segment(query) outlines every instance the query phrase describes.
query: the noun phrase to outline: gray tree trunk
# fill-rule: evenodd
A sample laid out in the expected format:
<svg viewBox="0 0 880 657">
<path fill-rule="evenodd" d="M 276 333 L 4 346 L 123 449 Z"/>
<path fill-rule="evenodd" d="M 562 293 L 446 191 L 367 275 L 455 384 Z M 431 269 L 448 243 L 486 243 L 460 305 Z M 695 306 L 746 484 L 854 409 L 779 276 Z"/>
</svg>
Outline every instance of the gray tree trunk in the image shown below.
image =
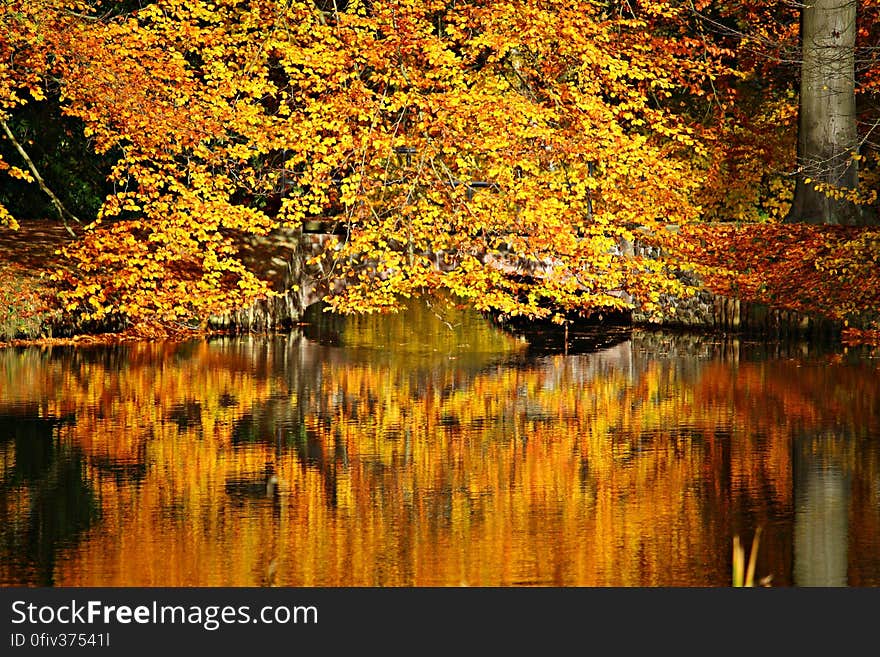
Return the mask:
<svg viewBox="0 0 880 657">
<path fill-rule="evenodd" d="M 798 156 L 799 169 L 793 205 L 785 221 L 847 225 L 861 224 L 860 206 L 814 189 L 813 182 L 826 183 L 842 189 L 856 189 L 858 182 L 858 165 L 852 157 L 859 150 L 856 117 L 854 58 L 856 31 L 856 0 L 806 0 L 801 19 L 802 66 L 799 113 Z"/>
</svg>

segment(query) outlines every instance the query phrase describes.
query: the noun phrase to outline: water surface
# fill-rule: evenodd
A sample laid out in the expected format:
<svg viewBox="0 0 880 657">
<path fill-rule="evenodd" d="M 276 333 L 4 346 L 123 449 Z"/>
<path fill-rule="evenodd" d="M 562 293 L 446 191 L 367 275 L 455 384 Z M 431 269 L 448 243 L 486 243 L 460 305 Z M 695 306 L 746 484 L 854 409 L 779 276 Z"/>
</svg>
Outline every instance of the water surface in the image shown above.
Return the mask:
<svg viewBox="0 0 880 657">
<path fill-rule="evenodd" d="M 302 330 L 286 336 L 223 338 L 185 343 L 149 343 L 104 347 L 7 349 L 0 351 L 0 584 L 36 586 L 462 586 L 724 586 L 730 584 L 732 536 L 749 541 L 757 528 L 762 530 L 757 575 L 777 585 L 880 585 L 880 360 L 870 352 L 618 329 L 571 334 L 567 350 L 544 336 L 530 346 L 471 314 L 437 305 L 397 315 L 344 320 L 314 313 Z"/>
</svg>

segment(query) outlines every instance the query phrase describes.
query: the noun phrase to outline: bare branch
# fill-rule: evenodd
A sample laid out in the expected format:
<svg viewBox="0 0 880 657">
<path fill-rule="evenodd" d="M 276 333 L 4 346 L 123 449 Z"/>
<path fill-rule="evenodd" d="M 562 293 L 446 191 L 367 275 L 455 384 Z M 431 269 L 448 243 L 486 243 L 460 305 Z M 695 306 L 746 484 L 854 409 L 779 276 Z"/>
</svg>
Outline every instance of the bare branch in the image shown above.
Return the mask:
<svg viewBox="0 0 880 657">
<path fill-rule="evenodd" d="M 69 234 L 75 237 L 76 235 L 67 222 L 67 218 L 69 218 L 77 223 L 81 223 L 79 219 L 65 207 L 59 199 L 46 184 L 29 155 L 24 149 L 17 139 L 5 120 L 0 119 L 0 125 L 7 137 L 12 143 L 22 158 L 26 163 L 31 173 L 41 189 L 50 199 Z"/>
</svg>

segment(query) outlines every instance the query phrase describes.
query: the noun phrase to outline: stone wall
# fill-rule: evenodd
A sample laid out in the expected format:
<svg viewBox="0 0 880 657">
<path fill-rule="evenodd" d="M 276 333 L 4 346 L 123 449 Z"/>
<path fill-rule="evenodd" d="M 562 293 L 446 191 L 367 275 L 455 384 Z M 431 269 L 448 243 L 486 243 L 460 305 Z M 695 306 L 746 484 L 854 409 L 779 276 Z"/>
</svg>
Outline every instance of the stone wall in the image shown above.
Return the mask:
<svg viewBox="0 0 880 657">
<path fill-rule="evenodd" d="M 245 262 L 261 277 L 271 282 L 277 295 L 227 315 L 212 317 L 209 324 L 214 328 L 243 331 L 267 331 L 290 328 L 299 322 L 305 309 L 327 293 L 328 271 L 324 271 L 325 263 L 310 264 L 310 260 L 324 252 L 332 236 L 324 233 L 307 233 L 300 230 L 280 230 L 267 236 L 243 238 L 240 252 Z M 700 280 L 693 273 L 680 273 L 682 282 L 698 290 L 694 296 L 678 298 L 665 295 L 659 299 L 660 313 L 649 313 L 636 306 L 631 315 L 633 324 L 732 333 L 751 333 L 785 335 L 833 335 L 843 328 L 833 323 L 791 311 L 780 310 L 721 296 L 702 288 Z M 657 258 L 661 255 L 657 248 L 637 240 L 633 243 L 622 241 L 618 248 L 621 255 Z M 677 226 L 669 226 L 667 230 L 677 230 Z"/>
</svg>

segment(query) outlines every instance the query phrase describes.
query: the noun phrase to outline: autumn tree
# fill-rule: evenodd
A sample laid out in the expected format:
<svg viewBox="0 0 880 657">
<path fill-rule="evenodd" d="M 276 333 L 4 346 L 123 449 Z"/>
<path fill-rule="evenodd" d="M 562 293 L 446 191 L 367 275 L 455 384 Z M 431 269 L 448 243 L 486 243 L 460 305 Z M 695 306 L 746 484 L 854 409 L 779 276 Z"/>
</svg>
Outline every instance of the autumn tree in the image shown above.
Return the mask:
<svg viewBox="0 0 880 657">
<path fill-rule="evenodd" d="M 856 19 L 857 2 L 853 0 L 817 0 L 803 6 L 801 10 L 801 33 L 802 55 L 799 106 L 798 157 L 798 174 L 793 204 L 786 221 L 851 225 L 860 223 L 861 211 L 857 203 L 859 143 L 856 121 L 855 71 Z"/>
<path fill-rule="evenodd" d="M 64 50 L 53 60 L 54 74 L 64 82 L 65 111 L 83 121 L 97 151 L 123 153 L 112 173 L 116 188 L 86 238 L 68 253 L 75 268 L 62 276 L 67 308 L 97 318 L 116 312 L 137 320 L 198 318 L 268 293 L 236 257 L 232 233 L 259 233 L 333 215 L 345 235 L 334 248 L 336 274 L 347 282 L 329 300 L 337 311 L 394 309 L 399 298 L 446 289 L 484 310 L 541 317 L 558 311 L 625 307 L 636 297 L 650 309 L 662 293 L 682 287 L 662 262 L 624 256 L 616 247 L 640 226 L 662 240 L 661 224 L 697 219 L 703 143 L 679 110 L 682 99 L 702 97 L 717 66 L 700 41 L 680 33 L 680 11 L 674 3 L 644 3 L 624 12 L 573 2 L 442 2 L 348 3 L 344 12 L 304 2 L 163 0 L 125 17 L 83 19 L 68 30 Z"/>
<path fill-rule="evenodd" d="M 68 27 L 94 12 L 93 19 L 106 20 L 138 9 L 142 3 L 138 0 L 94 0 L 58 1 L 10 0 L 0 4 L 0 50 L 3 62 L 0 66 L 0 106 L 3 110 L 0 128 L 0 168 L 9 167 L 0 187 L 0 202 L 17 220 L 52 217 L 72 221 L 74 216 L 86 220 L 94 217 L 109 190 L 105 179 L 114 155 L 100 157 L 93 152 L 78 120 L 65 114 L 59 95 L 62 86 L 53 71 L 52 61 L 63 54 Z"/>
<path fill-rule="evenodd" d="M 77 4 L 51 0 L 41 4 L 19 0 L 0 3 L 0 30 L 2 34 L 0 41 L 0 138 L 9 145 L 5 159 L 0 153 L 0 172 L 11 178 L 35 183 L 50 200 L 59 218 L 65 221 L 76 219 L 46 183 L 24 144 L 17 137 L 11 125 L 12 112 L 31 101 L 45 100 L 49 77 L 49 58 L 56 42 L 71 19 L 64 9 L 72 10 Z M 0 225 L 16 227 L 17 221 L 4 205 L 0 204 Z"/>
<path fill-rule="evenodd" d="M 877 143 L 875 135 L 878 117 L 877 92 L 878 60 L 875 46 L 878 36 L 878 7 L 876 1 L 814 3 L 804 6 L 791 3 L 770 3 L 759 0 L 729 0 L 719 3 L 702 0 L 694 4 L 694 31 L 704 36 L 708 42 L 726 48 L 734 75 L 714 82 L 720 139 L 713 144 L 713 161 L 703 202 L 706 219 L 723 221 L 800 220 L 822 223 L 831 212 L 853 216 L 827 220 L 831 223 L 848 223 L 873 215 L 877 188 Z"/>
</svg>

